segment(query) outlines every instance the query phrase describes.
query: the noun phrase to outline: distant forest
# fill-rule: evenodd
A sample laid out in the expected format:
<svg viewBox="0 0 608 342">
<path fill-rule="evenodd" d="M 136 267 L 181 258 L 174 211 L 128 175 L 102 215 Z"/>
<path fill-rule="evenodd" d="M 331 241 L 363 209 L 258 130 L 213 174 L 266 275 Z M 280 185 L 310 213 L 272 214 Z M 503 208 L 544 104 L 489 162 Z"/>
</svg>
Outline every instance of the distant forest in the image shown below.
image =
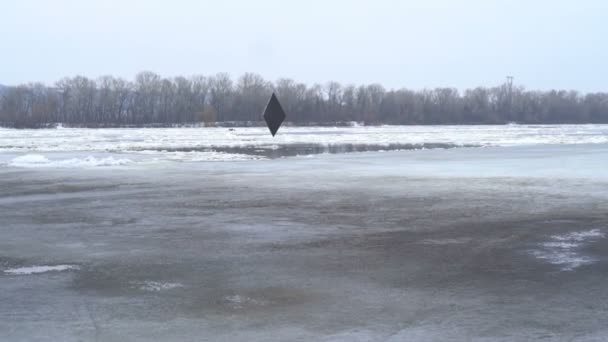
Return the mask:
<svg viewBox="0 0 608 342">
<path fill-rule="evenodd" d="M 344 85 L 334 82 L 309 86 L 290 79 L 280 79 L 273 83 L 254 73 L 246 73 L 234 81 L 228 74 L 220 73 L 210 77 L 202 76 L 164 78 L 152 72 L 141 72 L 131 81 L 110 76 L 91 79 L 81 76 L 62 79 L 52 86 L 36 83 L 14 86 L 0 86 L 0 125 L 11 127 L 47 127 L 56 123 L 72 126 L 100 127 L 105 126 L 134 126 L 155 125 L 164 126 L 201 123 L 212 125 L 218 122 L 232 122 L 238 124 L 255 124 L 261 121 L 261 114 L 272 92 L 276 93 L 287 114 L 287 121 L 297 124 L 336 124 L 354 121 L 370 124 L 501 124 L 510 122 L 531 124 L 540 123 L 608 123 L 608 93 L 582 93 L 564 90 L 532 91 L 507 83 L 493 87 L 480 87 L 463 91 L 452 88 L 413 90 L 406 89 L 388 90 L 379 84 L 361 85 Z"/>
</svg>

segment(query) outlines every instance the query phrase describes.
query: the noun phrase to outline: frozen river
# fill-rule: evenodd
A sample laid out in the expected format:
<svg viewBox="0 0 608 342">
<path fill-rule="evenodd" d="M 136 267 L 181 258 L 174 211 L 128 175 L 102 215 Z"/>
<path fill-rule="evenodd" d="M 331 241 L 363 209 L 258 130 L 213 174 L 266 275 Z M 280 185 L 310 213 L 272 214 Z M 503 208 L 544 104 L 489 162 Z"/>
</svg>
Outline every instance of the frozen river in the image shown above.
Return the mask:
<svg viewBox="0 0 608 342">
<path fill-rule="evenodd" d="M 15 166 L 27 167 L 46 166 L 68 167 L 121 165 L 131 163 L 153 163 L 163 161 L 176 161 L 185 162 L 250 160 L 325 153 L 337 153 L 363 151 L 379 151 L 465 147 L 551 145 L 578 144 L 608 144 L 608 125 L 508 125 L 504 126 L 402 126 L 330 127 L 284 127 L 276 137 L 269 136 L 267 128 L 156 128 L 134 129 L 80 129 L 22 130 L 0 129 L 0 162 L 11 162 L 10 158 L 34 153 L 34 156 L 14 160 Z M 97 158 L 100 154 L 111 158 Z M 46 157 L 52 161 L 47 162 L 41 157 Z M 61 158 L 67 155 L 75 158 Z"/>
<path fill-rule="evenodd" d="M 0 130 L 0 341 L 252 341 L 339 341 L 566 340 L 599 341 L 608 339 L 608 238 L 608 125 L 550 126 L 509 126 L 416 127 L 282 128 L 275 140 L 262 128 L 225 128 Z"/>
</svg>

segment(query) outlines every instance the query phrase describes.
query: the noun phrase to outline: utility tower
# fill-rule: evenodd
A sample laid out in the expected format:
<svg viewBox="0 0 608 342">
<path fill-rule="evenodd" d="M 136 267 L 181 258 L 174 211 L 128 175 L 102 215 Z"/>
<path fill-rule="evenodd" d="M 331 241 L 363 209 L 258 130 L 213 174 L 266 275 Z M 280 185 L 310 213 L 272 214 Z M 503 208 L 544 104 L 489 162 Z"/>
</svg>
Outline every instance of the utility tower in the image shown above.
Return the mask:
<svg viewBox="0 0 608 342">
<path fill-rule="evenodd" d="M 513 93 L 512 89 L 513 85 L 513 81 L 514 77 L 512 76 L 507 76 L 506 78 L 507 94 L 507 107 L 508 117 L 511 122 L 514 118 L 513 117 L 513 109 L 512 111 L 513 103 Z"/>
</svg>

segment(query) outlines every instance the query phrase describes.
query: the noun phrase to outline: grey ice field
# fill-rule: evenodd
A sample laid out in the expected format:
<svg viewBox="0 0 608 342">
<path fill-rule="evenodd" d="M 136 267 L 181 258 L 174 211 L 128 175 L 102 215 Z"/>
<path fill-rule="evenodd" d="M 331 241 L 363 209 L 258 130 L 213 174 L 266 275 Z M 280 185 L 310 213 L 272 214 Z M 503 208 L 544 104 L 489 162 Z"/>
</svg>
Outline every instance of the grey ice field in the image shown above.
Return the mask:
<svg viewBox="0 0 608 342">
<path fill-rule="evenodd" d="M 298 128 L 285 126 L 273 140 L 265 128 L 83 129 L 30 130 L 0 129 L 0 341 L 436 341 L 475 340 L 607 341 L 608 335 L 608 126 L 508 126 Z"/>
</svg>

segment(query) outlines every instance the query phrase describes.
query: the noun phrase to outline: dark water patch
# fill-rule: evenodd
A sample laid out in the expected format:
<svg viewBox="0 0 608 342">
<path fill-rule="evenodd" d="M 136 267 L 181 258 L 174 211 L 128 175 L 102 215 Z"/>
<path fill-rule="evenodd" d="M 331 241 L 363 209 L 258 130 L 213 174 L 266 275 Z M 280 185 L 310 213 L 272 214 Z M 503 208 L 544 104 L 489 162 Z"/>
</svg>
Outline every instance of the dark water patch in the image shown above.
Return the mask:
<svg viewBox="0 0 608 342">
<path fill-rule="evenodd" d="M 334 154 L 360 152 L 394 151 L 405 150 L 438 149 L 444 149 L 460 147 L 478 147 L 478 145 L 459 145 L 448 143 L 426 143 L 422 144 L 390 144 L 386 145 L 378 144 L 293 144 L 262 146 L 245 146 L 231 147 L 221 146 L 177 148 L 164 148 L 155 150 L 170 152 L 218 152 L 234 154 L 244 154 L 258 156 L 273 159 L 287 157 L 301 156 L 319 154 Z"/>
</svg>

